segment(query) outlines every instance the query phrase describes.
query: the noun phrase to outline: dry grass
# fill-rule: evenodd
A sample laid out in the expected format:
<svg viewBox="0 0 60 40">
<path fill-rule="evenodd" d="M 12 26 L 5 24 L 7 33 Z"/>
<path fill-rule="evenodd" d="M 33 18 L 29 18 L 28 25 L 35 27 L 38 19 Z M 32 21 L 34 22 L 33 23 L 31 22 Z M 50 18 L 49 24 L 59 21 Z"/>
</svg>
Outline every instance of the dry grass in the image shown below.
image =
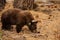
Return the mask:
<svg viewBox="0 0 60 40">
<path fill-rule="evenodd" d="M 31 10 L 30 11 L 34 17 L 36 21 L 37 19 L 39 21 L 37 25 L 37 30 L 41 32 L 39 33 L 31 33 L 27 27 L 25 26 L 23 30 L 19 33 L 16 33 L 15 29 L 12 31 L 2 31 L 2 40 L 60 40 L 60 11 L 56 10 L 55 11 L 51 8 L 52 11 L 51 14 L 49 10 L 47 15 L 46 11 L 35 11 Z M 7 4 L 5 8 L 1 13 L 5 11 L 4 10 L 11 8 L 13 8 L 13 6 L 9 6 L 9 4 Z M 44 10 L 46 10 L 46 8 L 49 9 L 49 8 L 45 7 L 44 6 Z M 41 8 L 38 10 L 42 10 L 43 8 L 38 7 Z M 10 5 L 11 5 L 11 4 L 10 3 Z M 57 9 L 57 8 L 56 7 L 56 9 Z"/>
</svg>

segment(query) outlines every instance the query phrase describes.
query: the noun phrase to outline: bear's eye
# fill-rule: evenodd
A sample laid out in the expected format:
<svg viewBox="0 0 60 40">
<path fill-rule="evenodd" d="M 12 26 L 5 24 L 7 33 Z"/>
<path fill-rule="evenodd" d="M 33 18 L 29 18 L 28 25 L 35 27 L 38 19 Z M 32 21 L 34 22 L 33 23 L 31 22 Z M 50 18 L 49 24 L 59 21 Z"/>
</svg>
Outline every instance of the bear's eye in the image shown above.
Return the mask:
<svg viewBox="0 0 60 40">
<path fill-rule="evenodd" d="M 31 25 L 31 23 L 28 23 L 28 25 Z"/>
</svg>

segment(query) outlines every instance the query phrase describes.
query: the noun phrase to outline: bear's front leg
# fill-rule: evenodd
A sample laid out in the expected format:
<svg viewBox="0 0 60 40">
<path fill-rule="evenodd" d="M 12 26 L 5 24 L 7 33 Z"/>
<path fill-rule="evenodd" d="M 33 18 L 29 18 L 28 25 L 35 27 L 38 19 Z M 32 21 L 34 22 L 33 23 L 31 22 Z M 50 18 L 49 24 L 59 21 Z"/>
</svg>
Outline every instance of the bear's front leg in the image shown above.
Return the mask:
<svg viewBox="0 0 60 40">
<path fill-rule="evenodd" d="M 16 25 L 16 29 L 17 33 L 21 32 L 23 26 L 19 25 Z"/>
</svg>

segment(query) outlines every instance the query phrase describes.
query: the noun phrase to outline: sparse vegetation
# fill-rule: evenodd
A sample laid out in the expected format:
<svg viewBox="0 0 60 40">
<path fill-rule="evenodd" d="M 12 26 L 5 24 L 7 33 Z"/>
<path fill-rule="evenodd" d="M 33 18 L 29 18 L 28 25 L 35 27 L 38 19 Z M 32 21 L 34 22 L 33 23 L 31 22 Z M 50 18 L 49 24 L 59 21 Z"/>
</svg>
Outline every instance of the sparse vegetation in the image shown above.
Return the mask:
<svg viewBox="0 0 60 40">
<path fill-rule="evenodd" d="M 0 38 L 2 38 L 2 40 L 60 40 L 60 9 L 59 9 L 60 7 L 58 7 L 59 6 L 59 4 L 57 5 L 55 4 L 53 6 L 55 5 L 57 6 L 56 9 L 54 10 L 54 7 L 52 9 L 51 6 L 49 6 L 50 8 L 47 7 L 47 6 L 44 5 L 43 6 L 38 6 L 35 10 L 35 11 L 34 10 L 27 10 L 31 12 L 35 19 L 38 20 L 38 24 L 37 24 L 37 31 L 39 31 L 40 33 L 31 33 L 29 30 L 25 25 L 21 32 L 20 33 L 16 33 L 16 30 L 15 30 L 15 25 L 12 25 L 13 26 L 13 30 L 11 31 L 2 30 L 2 32 L 0 32 Z M 6 8 L 4 10 L 6 10 L 6 8 L 9 9 L 9 8 L 12 8 L 12 5 L 8 4 L 5 6 Z M 4 12 L 4 11 L 1 11 Z M 0 23 L 2 23 L 0 22 Z M 8 5 L 9 5 L 9 6 Z M 8 7 L 7 6 L 8 6 Z M 48 14 L 47 14 L 48 13 Z M 0 26 L 1 27 L 1 26 Z M 2 35 L 2 36 L 1 36 Z"/>
</svg>

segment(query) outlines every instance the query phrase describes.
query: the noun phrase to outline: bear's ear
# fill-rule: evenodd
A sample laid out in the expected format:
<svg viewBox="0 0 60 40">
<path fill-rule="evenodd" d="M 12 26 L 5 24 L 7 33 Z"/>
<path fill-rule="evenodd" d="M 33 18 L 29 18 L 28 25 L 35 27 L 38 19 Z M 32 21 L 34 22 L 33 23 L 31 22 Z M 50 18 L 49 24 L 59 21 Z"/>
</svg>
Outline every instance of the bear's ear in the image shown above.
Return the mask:
<svg viewBox="0 0 60 40">
<path fill-rule="evenodd" d="M 32 20 L 32 23 L 38 23 L 38 21 L 36 20 Z"/>
</svg>

